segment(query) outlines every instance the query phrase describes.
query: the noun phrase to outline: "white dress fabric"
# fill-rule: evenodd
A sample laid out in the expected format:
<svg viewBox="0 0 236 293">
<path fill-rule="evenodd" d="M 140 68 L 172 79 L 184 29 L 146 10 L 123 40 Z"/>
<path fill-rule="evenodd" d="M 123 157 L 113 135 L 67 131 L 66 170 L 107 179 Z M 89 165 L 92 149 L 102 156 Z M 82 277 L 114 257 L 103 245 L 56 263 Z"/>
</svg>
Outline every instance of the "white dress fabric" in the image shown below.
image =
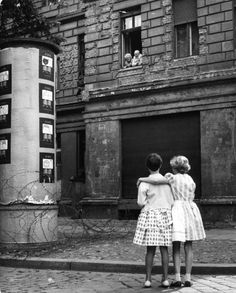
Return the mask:
<svg viewBox="0 0 236 293">
<path fill-rule="evenodd" d="M 201 215 L 197 205 L 193 202 L 195 194 L 196 185 L 192 178 L 187 174 L 175 174 L 167 173 L 165 176 L 170 184 L 173 194 L 174 200 L 174 204 L 172 209 L 173 227 L 172 241 L 179 241 L 184 242 L 204 239 L 206 237 Z"/>
<path fill-rule="evenodd" d="M 147 183 L 143 182 L 139 185 L 138 198 L 137 204 L 142 207 L 138 220 L 134 238 L 133 243 L 144 246 L 172 246 L 172 219 L 171 208 L 173 204 L 173 198 L 171 190 L 169 185 L 154 185 Z M 159 180 L 164 178 L 161 174 L 157 173 L 149 176 L 150 178 Z"/>
<path fill-rule="evenodd" d="M 143 246 L 172 246 L 172 220 L 171 209 L 160 208 L 160 209 L 151 210 L 147 210 L 141 211 L 138 219 L 137 226 L 134 238 L 133 243 Z"/>
</svg>

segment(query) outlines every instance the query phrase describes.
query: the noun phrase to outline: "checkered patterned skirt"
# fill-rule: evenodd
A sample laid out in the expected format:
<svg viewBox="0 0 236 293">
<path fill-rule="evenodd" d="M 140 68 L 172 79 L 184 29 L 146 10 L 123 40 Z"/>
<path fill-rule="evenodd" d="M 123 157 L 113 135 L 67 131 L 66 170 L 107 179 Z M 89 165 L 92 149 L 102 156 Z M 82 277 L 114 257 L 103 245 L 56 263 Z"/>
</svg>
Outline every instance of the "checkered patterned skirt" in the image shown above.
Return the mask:
<svg viewBox="0 0 236 293">
<path fill-rule="evenodd" d="M 142 210 L 139 216 L 136 229 L 134 238 L 132 243 L 144 246 L 172 246 L 172 220 L 171 209 L 159 208 L 160 209 L 146 210 Z"/>
</svg>

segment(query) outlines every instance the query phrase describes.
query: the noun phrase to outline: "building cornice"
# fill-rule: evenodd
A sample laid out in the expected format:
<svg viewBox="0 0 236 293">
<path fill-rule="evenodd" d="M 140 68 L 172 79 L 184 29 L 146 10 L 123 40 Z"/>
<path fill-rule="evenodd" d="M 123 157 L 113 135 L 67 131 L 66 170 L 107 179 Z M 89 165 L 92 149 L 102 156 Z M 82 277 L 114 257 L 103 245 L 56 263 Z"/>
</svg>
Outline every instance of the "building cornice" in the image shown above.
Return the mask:
<svg viewBox="0 0 236 293">
<path fill-rule="evenodd" d="M 236 81 L 236 69 L 231 71 L 217 72 L 210 72 L 202 74 L 197 77 L 193 78 L 187 78 L 183 79 L 177 78 L 162 80 L 154 80 L 150 82 L 146 82 L 129 85 L 121 86 L 115 88 L 99 89 L 92 90 L 89 92 L 91 100 L 87 101 L 92 103 L 98 101 L 102 98 L 107 100 L 117 98 L 123 98 L 125 94 L 125 96 L 131 98 L 136 97 L 137 93 L 148 94 L 153 93 L 157 93 L 166 91 L 175 90 L 192 87 L 200 87 L 216 83 L 231 83 Z"/>
</svg>

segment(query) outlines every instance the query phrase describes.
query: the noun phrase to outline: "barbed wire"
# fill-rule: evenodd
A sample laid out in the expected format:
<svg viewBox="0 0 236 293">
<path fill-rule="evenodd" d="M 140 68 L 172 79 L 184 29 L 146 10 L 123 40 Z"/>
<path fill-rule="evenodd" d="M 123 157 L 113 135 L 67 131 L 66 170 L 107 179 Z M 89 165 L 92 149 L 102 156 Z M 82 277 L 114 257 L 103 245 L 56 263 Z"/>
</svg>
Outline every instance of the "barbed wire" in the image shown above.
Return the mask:
<svg viewBox="0 0 236 293">
<path fill-rule="evenodd" d="M 31 172 L 22 170 L 8 178 L 0 178 L 0 207 L 2 206 L 1 212 L 7 209 L 11 210 L 11 215 L 8 224 L 4 228 L 1 224 L 0 239 L 7 239 L 8 243 L 0 242 L 0 254 L 12 254 L 15 256 L 22 256 L 26 258 L 33 255 L 44 255 L 56 249 L 62 250 L 74 245 L 79 246 L 94 240 L 115 240 L 129 237 L 133 232 L 133 227 L 128 219 L 120 221 L 112 218 L 104 219 L 88 219 L 83 207 L 79 202 L 75 204 L 68 205 L 59 200 L 60 197 L 58 191 L 52 192 L 49 184 L 44 183 L 40 183 L 36 176 L 39 177 L 39 172 L 35 171 Z M 30 175 L 34 179 L 23 186 L 15 186 L 16 176 L 26 176 Z M 35 198 L 35 187 L 40 188 L 49 197 L 44 200 Z M 15 191 L 15 199 L 10 201 L 3 200 L 1 195 L 10 191 Z M 64 191 L 63 198 L 70 198 L 73 188 L 72 181 Z M 60 205 L 60 210 L 63 217 L 58 216 L 58 205 Z"/>
</svg>

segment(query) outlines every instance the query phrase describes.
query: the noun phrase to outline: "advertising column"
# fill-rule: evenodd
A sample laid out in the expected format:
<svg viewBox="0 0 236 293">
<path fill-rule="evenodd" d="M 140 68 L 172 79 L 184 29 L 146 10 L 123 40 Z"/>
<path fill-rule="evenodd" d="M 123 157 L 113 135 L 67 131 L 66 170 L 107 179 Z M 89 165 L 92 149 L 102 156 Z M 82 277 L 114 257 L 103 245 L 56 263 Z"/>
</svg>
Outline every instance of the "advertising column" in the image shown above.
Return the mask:
<svg viewBox="0 0 236 293">
<path fill-rule="evenodd" d="M 55 135 L 55 75 L 56 55 L 59 51 L 58 47 L 50 42 L 32 39 L 15 39 L 0 43 L 0 174 L 0 243 L 37 243 L 57 241 L 57 197 L 55 163 L 56 150 Z"/>
</svg>

